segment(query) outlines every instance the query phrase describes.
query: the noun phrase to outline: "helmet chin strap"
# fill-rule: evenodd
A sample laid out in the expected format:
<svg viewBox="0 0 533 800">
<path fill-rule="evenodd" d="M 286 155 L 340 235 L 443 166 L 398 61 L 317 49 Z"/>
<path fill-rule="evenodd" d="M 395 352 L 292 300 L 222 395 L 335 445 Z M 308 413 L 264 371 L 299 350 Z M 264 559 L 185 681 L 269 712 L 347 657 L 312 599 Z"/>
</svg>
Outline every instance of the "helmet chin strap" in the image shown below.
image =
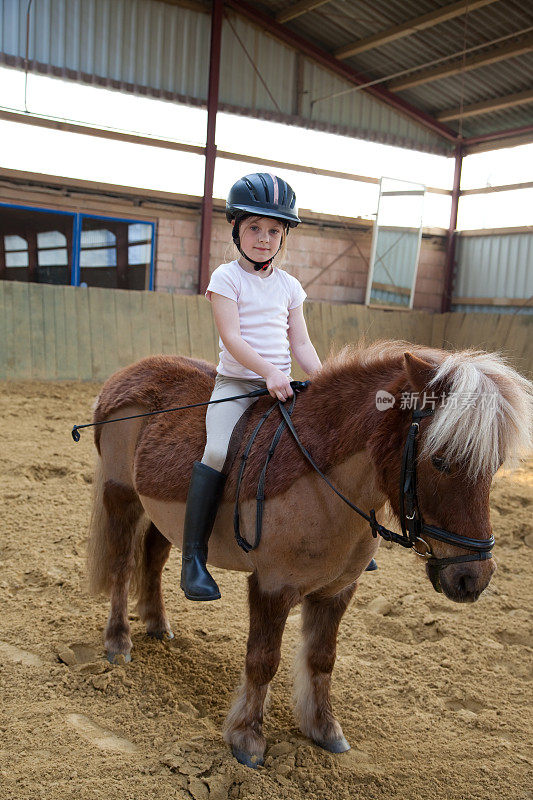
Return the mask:
<svg viewBox="0 0 533 800">
<path fill-rule="evenodd" d="M 266 271 L 274 259 L 281 248 L 283 242 L 283 238 L 275 254 L 266 261 L 256 261 L 248 257 L 241 247 L 239 232 L 240 221 L 235 220 L 232 230 L 232 238 L 237 248 L 243 257 L 249 262 L 254 265 L 254 271 Z"/>
</svg>

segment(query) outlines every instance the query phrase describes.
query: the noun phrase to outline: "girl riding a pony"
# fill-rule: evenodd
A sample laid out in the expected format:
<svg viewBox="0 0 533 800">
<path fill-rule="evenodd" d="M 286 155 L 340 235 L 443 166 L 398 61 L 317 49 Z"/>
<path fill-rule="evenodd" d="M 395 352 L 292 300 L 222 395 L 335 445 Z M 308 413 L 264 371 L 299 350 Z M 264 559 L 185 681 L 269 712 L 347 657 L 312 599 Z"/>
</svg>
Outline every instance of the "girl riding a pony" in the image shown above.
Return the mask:
<svg viewBox="0 0 533 800">
<path fill-rule="evenodd" d="M 291 379 L 291 352 L 306 374 L 311 377 L 322 365 L 309 336 L 303 312 L 306 293 L 296 278 L 273 264 L 275 257 L 283 254 L 289 229 L 299 225 L 294 191 L 283 179 L 267 173 L 255 173 L 238 180 L 230 190 L 226 205 L 226 218 L 232 225 L 232 237 L 241 257 L 214 269 L 205 295 L 211 303 L 219 337 L 220 354 L 212 400 L 244 394 L 266 387 L 272 397 L 284 402 L 292 396 Z M 194 463 L 186 504 L 182 556 L 181 587 L 188 599 L 199 601 L 220 599 L 220 590 L 206 568 L 208 544 L 226 479 L 223 469 L 232 432 L 239 418 L 257 398 L 247 397 L 209 406 L 206 416 L 207 441 L 201 461 Z M 373 560 L 368 568 L 377 568 Z"/>
</svg>

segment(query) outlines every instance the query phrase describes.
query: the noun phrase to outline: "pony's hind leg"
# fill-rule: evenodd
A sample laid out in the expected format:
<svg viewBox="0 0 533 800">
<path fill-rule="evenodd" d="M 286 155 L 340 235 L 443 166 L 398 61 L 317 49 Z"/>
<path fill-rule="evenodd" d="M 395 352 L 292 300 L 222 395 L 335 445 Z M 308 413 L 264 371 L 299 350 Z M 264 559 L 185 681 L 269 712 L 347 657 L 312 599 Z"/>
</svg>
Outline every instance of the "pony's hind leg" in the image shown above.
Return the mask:
<svg viewBox="0 0 533 800">
<path fill-rule="evenodd" d="M 107 480 L 104 485 L 103 494 L 103 502 L 107 516 L 105 536 L 106 542 L 106 568 L 111 607 L 105 631 L 105 644 L 108 659 L 112 664 L 118 655 L 123 655 L 126 661 L 132 660 L 130 654 L 132 645 L 127 610 L 128 591 L 135 563 L 135 542 L 136 527 L 143 511 L 136 492 L 131 488 L 112 480 Z"/>
<path fill-rule="evenodd" d="M 331 674 L 335 663 L 337 634 L 340 621 L 354 593 L 356 586 L 355 582 L 335 596 L 326 598 L 316 595 L 309 595 L 304 598 L 302 612 L 304 642 L 295 663 L 295 710 L 302 732 L 316 743 L 331 752 L 338 753 L 351 749 L 344 736 L 340 725 L 333 715 L 330 697 Z"/>
<path fill-rule="evenodd" d="M 294 589 L 286 588 L 274 594 L 265 593 L 260 590 L 257 576 L 253 573 L 249 578 L 249 600 L 250 624 L 244 677 L 236 698 L 224 725 L 224 738 L 230 744 L 233 753 L 239 762 L 254 768 L 262 764 L 266 743 L 262 733 L 263 707 L 269 684 L 278 669 L 282 636 L 289 610 L 299 601 L 299 595 Z"/>
<path fill-rule="evenodd" d="M 138 600 L 136 609 L 141 619 L 145 624 L 147 634 L 158 639 L 168 638 L 172 639 L 174 635 L 171 630 L 166 614 L 161 586 L 162 570 L 168 558 L 172 545 L 160 532 L 154 524 L 151 523 L 145 535 L 143 549 L 140 560 L 141 564 L 140 576 L 138 582 Z"/>
</svg>

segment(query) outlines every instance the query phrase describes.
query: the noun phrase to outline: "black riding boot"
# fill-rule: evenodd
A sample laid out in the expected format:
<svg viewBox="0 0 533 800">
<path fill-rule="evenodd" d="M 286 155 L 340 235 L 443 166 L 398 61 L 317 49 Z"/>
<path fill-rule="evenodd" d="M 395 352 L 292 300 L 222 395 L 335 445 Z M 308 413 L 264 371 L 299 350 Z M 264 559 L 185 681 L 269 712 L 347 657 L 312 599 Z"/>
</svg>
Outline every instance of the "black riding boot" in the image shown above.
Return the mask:
<svg viewBox="0 0 533 800">
<path fill-rule="evenodd" d="M 365 571 L 374 571 L 378 569 L 378 567 L 377 563 L 373 557 L 370 562 L 366 568 L 365 567 Z"/>
<path fill-rule="evenodd" d="M 194 462 L 188 493 L 185 516 L 182 554 L 181 587 L 189 600 L 204 601 L 219 599 L 221 595 L 218 586 L 206 569 L 208 549 L 207 544 L 211 534 L 225 482 L 226 476 L 214 469 L 200 462 Z"/>
</svg>

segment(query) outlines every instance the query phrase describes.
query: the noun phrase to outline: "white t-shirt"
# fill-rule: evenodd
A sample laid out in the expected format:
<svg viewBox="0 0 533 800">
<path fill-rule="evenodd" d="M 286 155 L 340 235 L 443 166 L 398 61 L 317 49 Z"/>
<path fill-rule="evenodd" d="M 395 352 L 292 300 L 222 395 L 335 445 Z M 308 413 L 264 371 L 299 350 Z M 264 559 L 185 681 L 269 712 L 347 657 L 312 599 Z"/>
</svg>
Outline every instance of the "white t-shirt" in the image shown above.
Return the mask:
<svg viewBox="0 0 533 800">
<path fill-rule="evenodd" d="M 258 354 L 290 377 L 291 367 L 291 360 L 288 336 L 288 316 L 290 310 L 302 304 L 307 295 L 298 280 L 283 270 L 274 267 L 270 275 L 264 278 L 255 273 L 248 273 L 235 261 L 221 265 L 213 272 L 205 296 L 211 301 L 211 291 L 235 301 L 238 308 L 241 336 Z M 227 377 L 244 378 L 258 378 L 262 377 L 245 367 L 233 358 L 219 337 L 220 357 L 217 372 Z"/>
</svg>

